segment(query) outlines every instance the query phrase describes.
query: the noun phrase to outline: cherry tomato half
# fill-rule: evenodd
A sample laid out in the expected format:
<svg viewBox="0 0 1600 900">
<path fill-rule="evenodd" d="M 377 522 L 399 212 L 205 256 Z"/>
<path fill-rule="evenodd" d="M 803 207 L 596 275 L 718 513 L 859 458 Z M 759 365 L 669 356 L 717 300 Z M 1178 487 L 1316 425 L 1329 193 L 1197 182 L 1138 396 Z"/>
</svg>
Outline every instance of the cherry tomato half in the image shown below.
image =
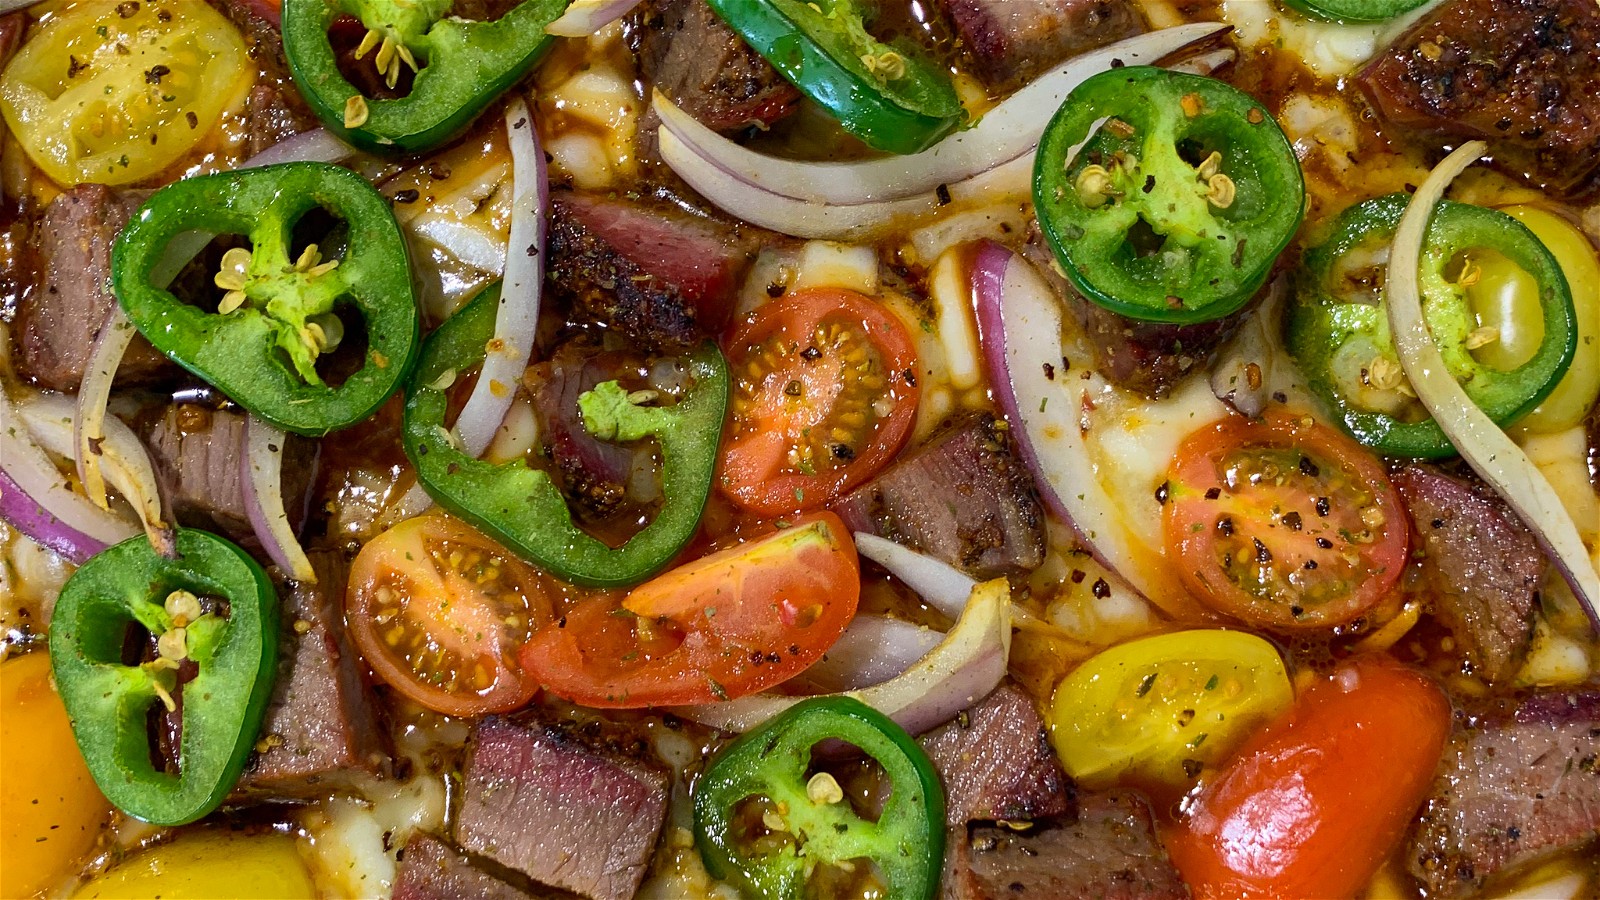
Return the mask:
<svg viewBox="0 0 1600 900">
<path fill-rule="evenodd" d="M 527 644 L 521 655 L 523 668 L 551 693 L 590 707 L 640 707 L 709 702 L 743 696 L 781 683 L 814 663 L 837 640 L 855 613 L 860 591 L 859 563 L 846 527 L 834 514 L 825 511 L 802 519 L 763 538 L 729 548 L 678 567 L 634 589 L 620 605 L 605 597 L 581 603 Z"/>
<path fill-rule="evenodd" d="M 897 452 L 911 431 L 920 394 L 915 379 L 916 353 L 900 319 L 866 296 L 844 289 L 812 289 L 794 293 L 759 307 L 738 329 L 729 343 L 728 357 L 735 382 L 730 425 L 725 435 L 719 485 L 742 508 L 769 516 L 820 506 L 873 476 Z"/>
<path fill-rule="evenodd" d="M 365 545 L 352 566 L 346 604 L 347 620 L 357 647 L 378 677 L 418 704 L 451 715 L 477 715 L 525 706 L 537 690 L 537 682 L 525 674 L 515 652 L 552 618 L 552 598 L 558 588 L 547 578 L 480 533 L 441 513 L 407 519 Z"/>
<path fill-rule="evenodd" d="M 1276 412 L 1259 421 L 1234 416 L 1190 436 L 1180 445 L 1170 469 L 1164 521 L 1167 549 L 1188 589 L 1213 608 L 1259 626 L 1287 630 L 1321 628 L 1350 623 L 1388 594 L 1400 579 L 1408 551 L 1409 527 L 1401 501 L 1377 458 L 1345 435 L 1307 419 Z"/>
<path fill-rule="evenodd" d="M 1445 695 L 1433 682 L 1383 656 L 1353 660 L 1305 691 L 1291 711 L 1246 744 L 1188 803 L 1184 820 L 1167 834 L 1166 847 L 1197 900 L 1256 897 L 1269 898 L 1351 897 L 1368 882 L 1401 837 L 1427 792 L 1450 729 L 1452 711 Z"/>
<path fill-rule="evenodd" d="M 124 184 L 151 178 L 195 148 L 212 130 L 226 109 L 244 95 L 256 73 L 243 40 L 228 19 L 207 4 L 162 0 L 128 3 L 117 0 L 94 0 L 62 8 L 35 29 L 0 77 L 0 112 L 31 160 L 62 186 L 88 182 Z"/>
<path fill-rule="evenodd" d="M 1294 696 L 1280 653 L 1267 640 L 1245 632 L 1208 629 L 1156 635 L 1121 644 L 1097 654 L 1074 669 L 1055 691 L 1049 717 L 1052 742 L 1070 776 L 1088 787 L 1108 787 L 1128 774 L 1167 787 L 1188 788 L 1203 767 L 1213 766 L 1261 726 L 1289 708 Z"/>
</svg>

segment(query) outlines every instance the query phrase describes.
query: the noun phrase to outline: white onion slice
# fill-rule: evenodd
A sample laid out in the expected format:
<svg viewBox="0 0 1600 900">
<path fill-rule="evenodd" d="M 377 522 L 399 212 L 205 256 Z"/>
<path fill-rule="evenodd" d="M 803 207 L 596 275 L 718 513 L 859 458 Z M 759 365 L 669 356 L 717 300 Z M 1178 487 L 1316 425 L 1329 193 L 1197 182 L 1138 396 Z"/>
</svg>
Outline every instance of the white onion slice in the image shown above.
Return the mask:
<svg viewBox="0 0 1600 900">
<path fill-rule="evenodd" d="M 507 107 L 505 120 L 512 161 L 513 202 L 506 261 L 494 333 L 475 387 L 455 423 L 463 451 L 473 457 L 479 457 L 490 444 L 505 417 L 532 354 L 539 313 L 546 249 L 546 212 L 550 201 L 545 158 L 531 113 L 522 98 L 516 96 Z"/>
<path fill-rule="evenodd" d="M 941 184 L 950 186 L 1032 153 L 1045 128 L 1068 94 L 1086 79 L 1117 65 L 1151 64 L 1194 43 L 1216 36 L 1230 27 L 1219 23 L 1196 23 L 1145 33 L 1069 59 L 1036 79 L 987 112 L 972 128 L 957 132 L 921 153 L 849 162 L 818 162 L 783 159 L 756 153 L 712 131 L 657 92 L 652 102 L 664 128 L 686 151 L 702 159 L 745 186 L 775 197 L 840 206 L 860 206 L 932 192 Z"/>
<path fill-rule="evenodd" d="M 282 486 L 283 449 L 287 438 L 283 431 L 249 414 L 245 423 L 246 452 L 240 463 L 245 502 L 253 531 L 270 558 L 296 581 L 315 583 L 316 574 L 293 530 L 283 503 Z"/>
<path fill-rule="evenodd" d="M 875 708 L 915 735 L 947 721 L 992 691 L 1006 674 L 1011 642 L 1010 589 L 1003 577 L 977 586 L 960 617 L 943 641 L 907 671 L 885 683 L 843 694 Z M 726 732 L 746 732 L 806 698 L 768 694 L 758 694 L 730 701 L 675 708 L 676 714 Z"/>
<path fill-rule="evenodd" d="M 925 603 L 953 619 L 960 616 L 977 584 L 976 580 L 942 561 L 917 552 L 886 538 L 858 531 L 853 535 L 858 552 L 882 566 L 900 581 L 917 593 Z"/>
<path fill-rule="evenodd" d="M 641 0 L 574 0 L 564 14 L 546 27 L 547 34 L 564 37 L 586 37 L 626 15 L 638 4 Z"/>
<path fill-rule="evenodd" d="M 95 340 L 78 390 L 73 420 L 73 451 L 69 456 L 73 458 L 85 492 L 91 501 L 103 509 L 109 509 L 100 462 L 100 452 L 96 452 L 105 439 L 104 426 L 110 394 L 117 370 L 136 332 L 119 303 L 113 303 L 109 314 Z"/>
<path fill-rule="evenodd" d="M 902 674 L 936 647 L 945 637 L 944 632 L 886 616 L 863 614 L 855 617 L 845 631 L 821 659 L 803 672 L 796 680 L 813 692 L 835 692 L 860 689 L 885 682 Z"/>
<path fill-rule="evenodd" d="M 1388 316 L 1402 368 L 1422 403 L 1463 458 L 1528 525 L 1584 609 L 1596 633 L 1600 635 L 1600 578 L 1573 520 L 1551 484 L 1525 454 L 1469 397 L 1450 373 L 1423 318 L 1418 280 L 1421 255 L 1430 218 L 1449 184 L 1484 153 L 1488 146 L 1482 141 L 1468 141 L 1445 158 L 1418 187 L 1398 225 L 1392 245 L 1385 296 Z"/>
<path fill-rule="evenodd" d="M 1181 621 L 1202 620 L 1212 616 L 1173 581 L 1169 564 L 1160 549 L 1149 545 L 1123 523 L 1118 507 L 1097 476 L 1098 466 L 1088 445 L 1086 410 L 1094 407 L 1094 395 L 1105 388 L 1100 378 L 1053 377 L 1062 360 L 1062 310 L 1053 290 L 1030 264 L 1000 245 L 987 241 L 977 254 L 972 273 L 981 342 L 998 401 L 1018 439 L 1020 453 L 1032 472 L 1044 503 L 1060 521 L 1074 528 L 1083 547 L 1133 590 Z"/>
<path fill-rule="evenodd" d="M 137 535 L 140 527 L 131 518 L 100 508 L 72 489 L 49 456 L 38 443 L 16 404 L 0 389 L 0 464 L 17 490 L 0 497 L 0 506 L 7 518 L 36 541 L 78 564 L 106 547 Z M 70 411 L 64 418 L 58 417 L 60 445 L 71 452 Z"/>
</svg>

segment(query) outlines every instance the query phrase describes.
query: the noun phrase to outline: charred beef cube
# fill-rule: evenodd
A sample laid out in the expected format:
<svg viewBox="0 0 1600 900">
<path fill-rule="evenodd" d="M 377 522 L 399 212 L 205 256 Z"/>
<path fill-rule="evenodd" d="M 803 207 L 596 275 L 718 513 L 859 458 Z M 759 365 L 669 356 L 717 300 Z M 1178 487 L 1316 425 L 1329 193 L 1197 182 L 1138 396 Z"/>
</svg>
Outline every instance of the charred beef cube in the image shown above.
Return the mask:
<svg viewBox="0 0 1600 900">
<path fill-rule="evenodd" d="M 664 0 L 647 5 L 629 21 L 628 36 L 644 78 L 695 119 L 715 131 L 730 132 L 752 127 L 768 128 L 797 109 L 801 94 L 712 11 L 706 0 Z"/>
<path fill-rule="evenodd" d="M 918 738 L 945 785 L 947 824 L 958 829 L 973 820 L 1029 820 L 1066 814 L 1071 808 L 1070 783 L 1048 741 L 1042 719 L 1029 697 L 1015 685 L 1003 684 L 978 704 L 960 714 L 957 719 Z"/>
<path fill-rule="evenodd" d="M 1488 141 L 1497 163 L 1559 192 L 1578 192 L 1600 164 L 1600 6 L 1591 0 L 1453 0 L 1437 7 L 1367 66 L 1356 80 L 1386 121 L 1402 130 L 1425 130 L 1446 138 L 1480 138 Z"/>
<path fill-rule="evenodd" d="M 1044 514 L 1030 475 L 1017 453 L 1005 422 L 985 413 L 958 421 L 879 475 L 837 502 L 835 509 L 852 531 L 865 531 L 894 540 L 947 562 L 979 578 L 1024 574 L 1042 564 L 1045 548 Z"/>
<path fill-rule="evenodd" d="M 392 894 L 393 900 L 531 900 L 533 895 L 474 866 L 466 856 L 443 842 L 430 836 L 419 834 L 410 839 L 401 852 Z"/>
<path fill-rule="evenodd" d="M 576 314 L 613 327 L 645 350 L 683 348 L 722 327 L 733 308 L 735 291 L 750 256 L 731 229 L 663 206 L 572 192 L 559 192 L 553 197 L 549 247 L 549 279 L 554 290 L 572 303 Z"/>
<path fill-rule="evenodd" d="M 1458 717 L 1459 728 L 1451 741 L 1413 838 L 1409 867 L 1431 897 L 1461 897 L 1475 892 L 1488 877 L 1600 838 L 1600 692 L 1538 694 L 1521 702 L 1509 716 L 1500 710 L 1477 718 Z"/>
<path fill-rule="evenodd" d="M 197 404 L 174 403 L 145 435 L 153 463 L 170 493 L 174 513 L 180 524 L 216 530 L 250 546 L 255 542 L 245 491 L 246 416 L 236 411 L 211 409 Z M 297 533 L 305 519 L 318 456 L 318 443 L 292 433 L 285 436 L 282 469 L 283 504 Z"/>
<path fill-rule="evenodd" d="M 1394 482 L 1410 512 L 1422 551 L 1422 584 L 1436 617 L 1449 628 L 1471 663 L 1489 681 L 1501 681 L 1514 673 L 1531 639 L 1537 591 L 1547 563 L 1535 540 L 1498 496 L 1428 466 L 1413 464 L 1400 471 Z"/>
<path fill-rule="evenodd" d="M 649 865 L 666 814 L 668 780 L 652 763 L 589 747 L 569 731 L 553 725 L 524 725 L 494 717 L 479 722 L 463 775 L 463 798 L 455 837 L 462 848 L 546 883 L 598 900 L 624 900 L 634 896 Z"/>
<path fill-rule="evenodd" d="M 246 124 L 249 154 L 253 156 L 288 138 L 316 127 L 317 121 L 292 87 L 262 82 L 256 85 L 249 94 L 246 103 Z"/>
<path fill-rule="evenodd" d="M 1032 827 L 1019 831 L 1007 824 L 974 825 L 967 840 L 946 850 L 955 860 L 947 872 L 945 896 L 951 900 L 1000 900 L 1004 898 L 1095 898 L 1099 900 L 1163 900 L 1189 897 L 1189 892 L 1157 839 L 1149 806 L 1142 796 L 1129 792 L 1079 795 L 1077 815 L 1035 822 Z"/>
<path fill-rule="evenodd" d="M 32 287 L 18 298 L 14 331 L 17 348 L 16 363 L 20 372 L 47 388 L 74 392 L 82 379 L 94 342 L 116 302 L 109 288 L 111 246 L 120 230 L 143 201 L 143 193 L 115 191 L 100 184 L 82 184 L 67 190 L 50 203 L 34 231 L 32 247 L 37 278 Z M 146 382 L 173 370 L 167 360 L 140 336 L 135 336 L 117 372 L 121 385 Z"/>
<path fill-rule="evenodd" d="M 279 592 L 283 602 L 278 673 L 261 736 L 234 793 L 234 800 L 314 799 L 336 789 L 352 787 L 362 776 L 382 774 L 389 767 L 384 738 L 375 714 L 376 704 L 364 680 L 364 664 L 346 633 L 343 609 L 348 573 L 342 556 L 336 551 L 312 551 L 308 553 L 318 580 L 315 584 L 279 580 Z"/>
<path fill-rule="evenodd" d="M 248 153 L 252 156 L 289 137 L 316 127 L 317 120 L 293 84 L 284 53 L 280 31 L 278 3 L 273 0 L 211 0 L 236 26 L 246 41 L 248 53 L 263 74 L 246 99 L 244 121 Z"/>
<path fill-rule="evenodd" d="M 1145 26 L 1135 4 L 1124 0 L 936 0 L 935 6 L 941 8 L 951 30 L 972 62 L 973 70 L 995 91 L 1010 91 L 1066 59 L 1142 32 Z"/>
</svg>

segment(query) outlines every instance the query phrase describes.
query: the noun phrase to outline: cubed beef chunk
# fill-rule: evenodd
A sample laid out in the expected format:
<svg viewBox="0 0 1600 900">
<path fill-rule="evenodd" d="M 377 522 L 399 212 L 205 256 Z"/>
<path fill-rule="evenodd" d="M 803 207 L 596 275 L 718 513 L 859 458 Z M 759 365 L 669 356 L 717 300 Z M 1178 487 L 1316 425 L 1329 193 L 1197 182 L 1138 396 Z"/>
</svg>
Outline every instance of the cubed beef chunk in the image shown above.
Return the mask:
<svg viewBox="0 0 1600 900">
<path fill-rule="evenodd" d="M 1043 563 L 1046 542 L 1044 513 L 1030 475 L 1017 452 L 1007 424 L 989 413 L 959 419 L 872 480 L 840 499 L 834 508 L 851 529 L 880 535 L 943 560 L 979 578 L 1025 574 Z"/>
<path fill-rule="evenodd" d="M 252 89 L 246 100 L 246 123 L 249 155 L 254 156 L 285 139 L 316 127 L 317 121 L 292 86 L 261 82 Z"/>
<path fill-rule="evenodd" d="M 1244 320 L 1255 309 L 1253 302 L 1240 311 L 1215 321 L 1186 325 L 1136 321 L 1085 299 L 1059 270 L 1059 264 L 1036 222 L 1031 225 L 1021 253 L 1055 290 L 1095 351 L 1094 369 L 1115 384 L 1158 399 L 1167 395 L 1176 384 L 1195 372 L 1205 370 Z"/>
<path fill-rule="evenodd" d="M 1071 808 L 1070 783 L 1048 741 L 1042 719 L 1028 695 L 1012 684 L 1003 684 L 978 704 L 963 712 L 953 721 L 918 738 L 934 764 L 945 787 L 947 823 L 957 828 L 972 820 L 1029 820 L 1066 814 Z"/>
<path fill-rule="evenodd" d="M 17 352 L 15 362 L 20 373 L 47 388 L 74 392 L 80 383 L 96 339 L 116 302 L 109 288 L 111 247 L 118 233 L 143 200 L 143 193 L 119 191 L 97 184 L 82 184 L 61 193 L 45 210 L 33 233 L 32 252 L 36 281 L 18 298 L 14 331 Z M 135 336 L 118 370 L 118 383 L 127 384 L 147 382 L 173 369 L 165 358 L 140 336 Z"/>
<path fill-rule="evenodd" d="M 260 738 L 234 793 L 235 800 L 315 799 L 333 790 L 350 787 L 363 776 L 384 773 L 389 766 L 385 740 L 375 713 L 377 706 L 364 679 L 364 664 L 346 633 L 343 611 L 348 572 L 341 553 L 315 549 L 307 553 L 317 577 L 315 584 L 277 579 L 283 604 L 278 673 Z"/>
<path fill-rule="evenodd" d="M 628 35 L 644 78 L 690 115 L 713 130 L 727 132 L 753 127 L 767 128 L 796 110 L 801 94 L 712 11 L 706 0 L 662 0 L 645 5 L 629 22 Z"/>
<path fill-rule="evenodd" d="M 463 775 L 462 800 L 456 836 L 460 846 L 542 882 L 598 900 L 625 900 L 635 895 L 648 866 L 666 815 L 668 780 L 655 764 L 586 745 L 571 731 L 555 725 L 520 724 L 498 717 L 479 722 Z"/>
<path fill-rule="evenodd" d="M 951 29 L 972 64 L 973 71 L 993 89 L 1003 91 L 1014 89 L 1068 58 L 1142 32 L 1145 25 L 1135 4 L 1126 0 L 935 0 L 935 6 L 941 8 Z"/>
<path fill-rule="evenodd" d="M 533 895 L 473 865 L 467 857 L 451 846 L 431 836 L 419 834 L 409 840 L 401 852 L 393 889 L 392 900 L 531 900 Z"/>
<path fill-rule="evenodd" d="M 1526 864 L 1560 851 L 1593 843 L 1600 834 L 1600 692 L 1538 694 L 1523 701 L 1509 714 L 1500 709 L 1476 716 L 1458 715 L 1458 724 L 1413 838 L 1408 866 L 1432 897 L 1459 897 L 1474 893 L 1488 876 Z"/>
<path fill-rule="evenodd" d="M 647 350 L 682 348 L 719 329 L 731 314 L 738 282 L 751 256 L 732 229 L 661 205 L 573 192 L 557 192 L 553 198 L 549 242 L 549 279 L 554 292 L 571 302 L 577 315 L 609 325 Z"/>
<path fill-rule="evenodd" d="M 245 494 L 244 467 L 246 440 L 246 415 L 231 410 L 213 409 L 199 404 L 173 403 L 147 432 L 146 439 L 153 463 L 168 490 L 174 513 L 181 524 L 219 531 L 248 546 L 255 543 Z M 291 433 L 285 436 L 281 481 L 284 506 L 296 533 L 304 522 L 318 458 L 318 443 Z"/>
<path fill-rule="evenodd" d="M 955 858 L 947 873 L 945 896 L 954 900 L 1001 900 L 1007 898 L 1126 900 L 1163 900 L 1189 897 L 1189 892 L 1156 836 L 1149 804 L 1140 795 L 1129 792 L 1078 795 L 1076 815 L 1037 821 L 1020 831 L 1007 824 L 973 825 L 965 842 L 946 851 Z"/>
<path fill-rule="evenodd" d="M 1592 0 L 1451 0 L 1436 7 L 1368 65 L 1356 80 L 1385 119 L 1402 130 L 1425 130 L 1446 138 L 1480 138 L 1489 141 L 1495 162 L 1559 192 L 1578 191 L 1600 164 L 1600 6 Z"/>
<path fill-rule="evenodd" d="M 1393 479 L 1410 513 L 1422 552 L 1422 586 L 1434 615 L 1449 628 L 1471 664 L 1489 681 L 1501 681 L 1514 673 L 1531 639 L 1537 590 L 1546 567 L 1545 557 L 1536 542 L 1503 501 L 1490 492 L 1425 465 L 1411 464 Z"/>
</svg>

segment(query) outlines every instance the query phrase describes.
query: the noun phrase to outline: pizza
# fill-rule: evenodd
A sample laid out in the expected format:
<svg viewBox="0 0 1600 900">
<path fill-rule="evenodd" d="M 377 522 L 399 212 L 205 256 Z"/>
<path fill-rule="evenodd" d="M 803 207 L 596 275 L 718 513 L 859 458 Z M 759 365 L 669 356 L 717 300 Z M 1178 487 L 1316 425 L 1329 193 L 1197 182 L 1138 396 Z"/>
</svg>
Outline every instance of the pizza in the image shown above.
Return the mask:
<svg viewBox="0 0 1600 900">
<path fill-rule="evenodd" d="M 242 0 L 0 0 L 0 563 L 1 894 L 8 896 L 776 898 L 1591 897 L 1600 889 L 1600 6 L 1589 0 Z"/>
</svg>

